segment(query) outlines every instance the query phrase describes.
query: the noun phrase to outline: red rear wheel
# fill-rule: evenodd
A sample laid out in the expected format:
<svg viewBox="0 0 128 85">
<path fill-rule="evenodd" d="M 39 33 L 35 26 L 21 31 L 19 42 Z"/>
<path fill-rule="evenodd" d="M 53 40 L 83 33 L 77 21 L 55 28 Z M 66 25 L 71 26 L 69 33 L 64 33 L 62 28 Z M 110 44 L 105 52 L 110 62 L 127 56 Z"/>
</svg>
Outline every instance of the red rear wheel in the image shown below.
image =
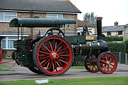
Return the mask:
<svg viewBox="0 0 128 85">
<path fill-rule="evenodd" d="M 99 71 L 97 67 L 96 60 L 96 56 L 94 55 L 90 55 L 92 56 L 88 56 L 85 58 L 84 65 L 85 63 L 85 68 L 90 72 L 94 72 L 94 73 Z"/>
<path fill-rule="evenodd" d="M 63 38 L 56 36 L 49 36 L 51 37 L 47 37 L 40 40 L 37 44 L 34 49 L 33 58 L 34 63 L 36 67 L 44 73 L 48 75 L 56 75 L 61 74 L 67 71 L 71 65 L 72 63 L 73 56 L 72 49 L 68 43 L 69 42 L 66 42 Z"/>
<path fill-rule="evenodd" d="M 103 73 L 108 74 L 112 73 L 116 70 L 117 66 L 117 59 L 116 58 L 112 53 L 108 52 L 103 52 L 105 53 L 100 54 L 97 60 L 97 65 L 99 70 Z"/>
</svg>

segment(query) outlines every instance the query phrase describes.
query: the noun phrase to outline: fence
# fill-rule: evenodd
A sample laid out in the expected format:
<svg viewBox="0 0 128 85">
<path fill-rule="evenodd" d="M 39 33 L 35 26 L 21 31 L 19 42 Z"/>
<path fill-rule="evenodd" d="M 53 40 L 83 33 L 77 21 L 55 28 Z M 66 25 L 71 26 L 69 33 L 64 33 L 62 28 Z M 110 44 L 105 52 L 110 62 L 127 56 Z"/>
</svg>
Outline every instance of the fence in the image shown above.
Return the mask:
<svg viewBox="0 0 128 85">
<path fill-rule="evenodd" d="M 126 53 L 117 52 L 113 52 L 113 53 L 116 57 L 118 62 L 121 64 L 127 64 L 128 66 L 128 54 Z"/>
</svg>

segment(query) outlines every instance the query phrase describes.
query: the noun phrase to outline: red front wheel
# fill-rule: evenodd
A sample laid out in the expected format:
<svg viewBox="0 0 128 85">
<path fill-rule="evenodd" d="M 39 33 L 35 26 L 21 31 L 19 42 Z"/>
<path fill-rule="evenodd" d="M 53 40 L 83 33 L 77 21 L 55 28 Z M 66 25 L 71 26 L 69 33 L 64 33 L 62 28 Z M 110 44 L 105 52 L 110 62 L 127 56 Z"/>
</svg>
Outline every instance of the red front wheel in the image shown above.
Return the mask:
<svg viewBox="0 0 128 85">
<path fill-rule="evenodd" d="M 102 53 L 98 56 L 97 63 L 98 68 L 102 73 L 107 74 L 113 73 L 115 71 L 117 67 L 117 60 L 115 56 L 110 52 L 105 52 L 103 53 Z"/>
<path fill-rule="evenodd" d="M 71 65 L 72 63 L 73 56 L 72 49 L 67 41 L 66 42 L 63 38 L 56 36 L 50 36 L 45 38 L 44 38 L 39 41 L 36 45 L 34 49 L 33 56 L 33 60 L 36 67 L 40 70 L 47 75 L 58 75 L 63 73 L 67 71 Z"/>
</svg>

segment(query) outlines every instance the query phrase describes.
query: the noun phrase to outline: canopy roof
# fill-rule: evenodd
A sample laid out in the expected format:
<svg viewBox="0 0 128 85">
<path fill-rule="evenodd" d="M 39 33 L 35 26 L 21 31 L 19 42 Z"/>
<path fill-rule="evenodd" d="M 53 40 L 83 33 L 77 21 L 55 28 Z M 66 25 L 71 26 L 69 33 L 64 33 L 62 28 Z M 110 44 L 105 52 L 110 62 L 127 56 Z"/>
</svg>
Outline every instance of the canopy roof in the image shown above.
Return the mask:
<svg viewBox="0 0 128 85">
<path fill-rule="evenodd" d="M 76 20 L 74 19 L 48 19 L 34 18 L 16 18 L 12 20 L 11 19 L 10 26 L 11 27 L 22 27 L 20 26 L 25 27 L 58 27 L 59 25 L 59 27 L 66 24 L 76 24 Z"/>
</svg>

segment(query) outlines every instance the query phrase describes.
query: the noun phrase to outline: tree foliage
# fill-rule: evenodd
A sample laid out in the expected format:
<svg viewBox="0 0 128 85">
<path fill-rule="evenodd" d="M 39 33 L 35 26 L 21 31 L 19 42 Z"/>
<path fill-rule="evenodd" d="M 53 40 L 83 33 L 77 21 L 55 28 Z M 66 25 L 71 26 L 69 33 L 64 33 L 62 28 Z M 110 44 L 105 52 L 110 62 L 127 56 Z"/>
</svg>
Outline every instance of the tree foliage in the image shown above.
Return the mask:
<svg viewBox="0 0 128 85">
<path fill-rule="evenodd" d="M 96 25 L 96 17 L 98 16 L 95 16 L 94 12 L 90 12 L 92 13 L 85 13 L 84 18 L 84 22 L 90 23 Z"/>
</svg>

